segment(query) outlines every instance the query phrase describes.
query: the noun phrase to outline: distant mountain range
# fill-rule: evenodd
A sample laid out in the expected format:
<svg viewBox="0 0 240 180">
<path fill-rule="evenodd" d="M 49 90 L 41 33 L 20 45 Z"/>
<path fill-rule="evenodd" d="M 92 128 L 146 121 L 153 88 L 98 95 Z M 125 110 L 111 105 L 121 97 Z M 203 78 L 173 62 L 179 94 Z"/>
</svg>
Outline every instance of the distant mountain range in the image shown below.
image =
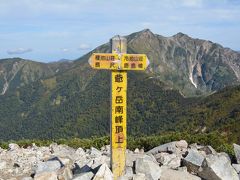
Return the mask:
<svg viewBox="0 0 240 180">
<path fill-rule="evenodd" d="M 198 39 L 194 39 L 182 33 L 179 33 L 171 37 L 165 37 L 154 34 L 148 29 L 141 32 L 132 34 L 128 38 L 129 49 L 135 52 L 147 53 L 149 58 L 150 58 L 151 64 L 150 72 L 154 72 L 155 76 L 160 78 L 160 80 L 177 89 L 186 96 L 206 94 L 217 91 L 229 85 L 235 85 L 240 83 L 240 54 L 237 52 L 227 48 L 224 48 L 220 45 L 209 41 Z"/>
<path fill-rule="evenodd" d="M 12 91 L 11 90 L 15 91 L 16 89 L 26 85 L 34 82 L 40 79 L 44 79 L 45 78 L 50 77 L 65 70 L 70 68 L 72 66 L 70 62 L 68 61 L 60 61 L 52 63 L 42 63 L 18 58 L 14 58 L 12 59 L 4 59 L 0 60 L 0 94 L 3 95 L 8 91 Z"/>
<path fill-rule="evenodd" d="M 171 37 L 158 36 L 147 29 L 127 36 L 128 45 L 128 53 L 146 53 L 151 63 L 149 69 L 145 72 L 129 72 L 128 103 L 128 117 L 129 133 L 133 135 L 156 133 L 175 130 L 203 131 L 220 130 L 230 134 L 230 127 L 234 128 L 239 127 L 239 116 L 240 109 L 239 105 L 240 61 L 240 53 L 209 41 L 194 39 L 182 33 L 177 34 Z M 107 43 L 98 47 L 84 56 L 74 61 L 64 61 L 49 63 L 41 63 L 17 58 L 0 60 L 0 138 L 5 139 L 38 138 L 87 137 L 95 135 L 106 135 L 109 131 L 109 120 L 110 72 L 92 70 L 88 64 L 88 59 L 92 52 L 110 52 L 110 44 Z M 218 93 L 204 98 L 204 96 L 220 91 Z M 224 112 L 220 117 L 219 111 Z M 224 106 L 218 103 L 223 102 Z"/>
<path fill-rule="evenodd" d="M 228 48 L 224 48 L 220 45 L 212 42 L 198 39 L 194 39 L 182 33 L 179 33 L 171 37 L 165 37 L 154 34 L 148 29 L 127 36 L 128 42 L 128 53 L 147 53 L 151 63 L 148 72 L 168 85 L 180 91 L 185 96 L 192 96 L 209 94 L 219 90 L 227 86 L 236 85 L 240 83 L 240 53 L 239 53 Z M 12 77 L 15 71 L 23 70 L 18 75 L 25 77 L 20 78 L 21 83 L 25 84 L 43 78 L 54 75 L 58 71 L 65 70 L 75 66 L 78 64 L 78 60 L 70 64 L 71 61 L 63 59 L 57 62 L 47 64 L 18 59 L 10 59 L 8 60 L 1 60 L 0 67 L 0 90 L 6 91 L 8 82 Z M 93 50 L 100 52 L 109 52 L 109 42 Z M 85 59 L 85 63 L 90 53 L 79 59 Z M 6 64 L 9 65 L 9 69 L 5 69 Z"/>
</svg>

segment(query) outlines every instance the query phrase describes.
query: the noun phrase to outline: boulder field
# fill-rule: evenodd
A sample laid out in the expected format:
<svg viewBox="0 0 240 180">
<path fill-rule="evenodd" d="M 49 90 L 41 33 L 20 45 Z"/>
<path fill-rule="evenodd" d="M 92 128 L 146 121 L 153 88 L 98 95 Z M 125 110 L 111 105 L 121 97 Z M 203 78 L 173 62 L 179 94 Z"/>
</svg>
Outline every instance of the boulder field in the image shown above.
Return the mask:
<svg viewBox="0 0 240 180">
<path fill-rule="evenodd" d="M 231 160 L 228 154 L 223 152 L 217 152 L 210 146 L 205 146 L 197 144 L 189 144 L 184 140 L 180 140 L 160 145 L 145 153 L 143 149 L 135 149 L 134 151 L 126 150 L 126 170 L 124 175 L 118 179 L 123 180 L 202 180 L 240 180 L 240 145 L 234 144 L 235 157 Z M 26 148 L 20 147 L 16 144 L 10 144 L 8 149 L 0 149 L 0 180 L 86 180 L 110 180 L 114 178 L 110 169 L 110 146 L 106 145 L 99 150 L 93 147 L 89 149 L 83 149 L 81 148 L 75 149 L 65 145 L 59 145 L 54 143 L 47 147 L 39 147 L 34 144 Z"/>
</svg>

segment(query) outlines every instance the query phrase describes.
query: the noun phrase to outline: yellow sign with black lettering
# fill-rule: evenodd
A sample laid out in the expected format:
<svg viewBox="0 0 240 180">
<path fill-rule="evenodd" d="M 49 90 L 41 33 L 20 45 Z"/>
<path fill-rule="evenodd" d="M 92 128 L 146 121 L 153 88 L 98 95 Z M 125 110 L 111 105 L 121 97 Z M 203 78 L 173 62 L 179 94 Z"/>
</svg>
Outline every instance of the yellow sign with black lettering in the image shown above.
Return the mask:
<svg viewBox="0 0 240 180">
<path fill-rule="evenodd" d="M 149 63 L 149 61 L 146 55 L 144 54 L 120 54 L 100 53 L 93 53 L 89 60 L 89 64 L 90 64 L 92 68 L 97 69 L 101 69 L 120 70 L 144 70 L 148 67 Z"/>
<path fill-rule="evenodd" d="M 121 62 L 118 54 L 102 53 L 93 53 L 91 57 L 89 59 L 89 63 L 92 68 L 97 69 L 106 69 L 115 70 L 119 69 L 120 65 L 120 61 Z"/>
<path fill-rule="evenodd" d="M 121 64 L 122 70 L 144 70 L 148 67 L 149 63 L 149 61 L 146 55 L 144 54 L 122 54 L 121 59 Z"/>
<path fill-rule="evenodd" d="M 112 97 L 111 104 L 112 102 L 111 125 L 111 135 L 112 157 L 112 170 L 115 177 L 117 177 L 121 176 L 124 171 L 125 165 L 126 148 L 126 144 L 127 138 L 126 140 L 127 132 L 126 124 L 127 114 L 127 72 L 125 71 L 112 71 Z"/>
<path fill-rule="evenodd" d="M 97 69 L 107 69 L 112 71 L 111 80 L 111 127 L 111 131 L 110 135 L 111 139 L 111 166 L 114 178 L 116 180 L 125 173 L 126 159 L 127 133 L 127 70 L 145 70 L 149 64 L 149 60 L 145 54 L 126 54 L 127 50 L 127 39 L 123 37 L 117 36 L 111 39 L 112 47 L 112 53 L 93 53 L 89 59 L 89 63 L 92 68 Z"/>
</svg>

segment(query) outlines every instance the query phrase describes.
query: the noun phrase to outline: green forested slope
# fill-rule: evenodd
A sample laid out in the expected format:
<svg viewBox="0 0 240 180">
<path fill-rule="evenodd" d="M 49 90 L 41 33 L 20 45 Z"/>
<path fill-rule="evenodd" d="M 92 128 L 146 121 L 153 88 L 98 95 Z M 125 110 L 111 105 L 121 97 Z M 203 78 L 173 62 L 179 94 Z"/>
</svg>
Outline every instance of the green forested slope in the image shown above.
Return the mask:
<svg viewBox="0 0 240 180">
<path fill-rule="evenodd" d="M 185 109 L 183 114 L 181 115 L 177 124 L 177 129 L 182 130 L 186 130 L 190 132 L 210 132 L 216 130 L 220 132 L 223 135 L 227 137 L 234 142 L 240 142 L 240 130 L 239 132 L 240 124 L 240 86 L 235 87 L 229 87 L 224 89 L 219 92 L 212 95 L 204 98 L 200 98 L 193 104 L 189 108 Z"/>
<path fill-rule="evenodd" d="M 92 78 L 88 81 L 83 82 L 80 75 L 82 71 L 78 71 L 74 68 L 71 73 L 77 73 L 73 76 L 55 77 L 41 81 L 38 81 L 30 85 L 20 88 L 15 94 L 11 94 L 1 99 L 0 111 L 1 115 L 1 130 L 0 135 L 1 139 L 19 139 L 23 138 L 50 139 L 54 138 L 83 137 L 100 136 L 109 134 L 109 108 L 110 86 L 109 82 L 110 78 L 110 73 L 106 71 L 93 71 Z M 138 136 L 163 133 L 175 131 L 186 132 L 191 134 L 206 132 L 218 131 L 231 140 L 239 141 L 239 135 L 240 108 L 239 104 L 240 92 L 240 87 L 227 88 L 219 92 L 207 97 L 189 98 L 183 98 L 179 92 L 172 90 L 160 81 L 144 73 L 137 73 L 135 72 L 128 75 L 128 134 L 134 136 Z M 50 80 L 52 83 L 45 83 Z M 7 113 L 8 116 L 3 116 Z"/>
<path fill-rule="evenodd" d="M 180 94 L 189 92 L 197 94 L 205 92 L 206 85 L 216 91 L 216 86 L 224 87 L 238 82 L 229 65 L 224 64 L 225 60 L 217 58 L 215 52 L 226 51 L 221 46 L 201 40 L 193 40 L 184 34 L 179 34 L 172 38 L 163 38 L 148 31 L 144 31 L 128 36 L 128 49 L 130 53 L 147 53 L 151 62 L 150 68 L 145 72 L 128 72 L 128 135 L 137 136 L 164 133 L 175 131 L 190 133 L 204 133 L 216 131 L 232 140 L 239 142 L 240 135 L 239 131 L 240 111 L 239 103 L 240 97 L 240 87 L 228 87 L 214 94 L 207 96 L 188 98 Z M 5 94 L 0 96 L 0 139 L 6 140 L 27 138 L 46 139 L 59 138 L 100 136 L 109 134 L 110 102 L 110 71 L 98 71 L 91 69 L 87 62 L 91 52 L 81 58 L 68 64 L 60 63 L 47 64 L 24 61 L 20 59 L 0 62 L 0 68 L 5 69 L 0 74 L 1 90 L 5 83 L 4 76 L 10 77 L 15 73 L 8 90 Z M 195 88 L 189 79 L 187 59 L 195 54 L 204 55 L 196 64 L 193 76 L 201 75 L 200 79 L 208 80 L 201 84 L 199 79 L 199 89 Z M 196 46 L 189 48 L 195 43 L 211 46 L 207 55 L 205 51 L 196 51 Z M 95 49 L 94 52 L 109 52 L 109 43 Z M 191 54 L 184 57 L 184 53 L 179 55 L 179 46 L 184 46 L 188 44 L 188 49 L 183 50 Z M 21 60 L 22 64 L 14 71 L 13 64 Z M 199 63 L 206 73 L 199 74 Z M 223 83 L 231 76 L 228 83 Z M 181 71 L 177 78 L 173 78 Z M 232 61 L 236 61 L 237 55 L 236 56 Z M 228 51 L 225 58 L 229 56 Z"/>
</svg>

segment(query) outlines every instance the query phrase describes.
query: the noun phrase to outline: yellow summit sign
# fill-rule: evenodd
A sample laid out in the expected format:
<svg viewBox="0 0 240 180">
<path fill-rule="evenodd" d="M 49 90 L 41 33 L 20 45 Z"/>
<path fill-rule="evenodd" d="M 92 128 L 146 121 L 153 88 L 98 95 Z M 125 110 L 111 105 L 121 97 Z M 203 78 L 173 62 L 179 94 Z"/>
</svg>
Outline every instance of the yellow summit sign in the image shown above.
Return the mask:
<svg viewBox="0 0 240 180">
<path fill-rule="evenodd" d="M 122 54 L 121 59 L 122 70 L 144 70 L 148 67 L 149 63 L 149 61 L 146 55 L 144 54 Z"/>
<path fill-rule="evenodd" d="M 95 69 L 106 69 L 112 71 L 111 80 L 111 117 L 111 131 L 110 135 L 111 139 L 111 166 L 114 177 L 114 180 L 117 180 L 120 176 L 124 174 L 125 170 L 126 162 L 127 133 L 127 70 L 145 70 L 149 64 L 149 60 L 145 54 L 127 54 L 127 41 L 124 37 L 116 36 L 111 40 L 112 46 L 112 53 L 94 53 L 90 56 L 89 61 L 90 66 Z"/>
<path fill-rule="evenodd" d="M 89 59 L 89 63 L 92 68 L 97 69 L 119 70 L 144 70 L 148 67 L 149 63 L 149 61 L 146 55 L 144 54 L 122 54 L 98 53 L 93 53 Z"/>
<path fill-rule="evenodd" d="M 113 70 L 117 70 L 120 64 L 119 64 L 120 62 L 118 54 L 101 53 L 93 53 L 89 59 L 89 63 L 92 68 L 97 69 L 104 69 Z"/>
</svg>

